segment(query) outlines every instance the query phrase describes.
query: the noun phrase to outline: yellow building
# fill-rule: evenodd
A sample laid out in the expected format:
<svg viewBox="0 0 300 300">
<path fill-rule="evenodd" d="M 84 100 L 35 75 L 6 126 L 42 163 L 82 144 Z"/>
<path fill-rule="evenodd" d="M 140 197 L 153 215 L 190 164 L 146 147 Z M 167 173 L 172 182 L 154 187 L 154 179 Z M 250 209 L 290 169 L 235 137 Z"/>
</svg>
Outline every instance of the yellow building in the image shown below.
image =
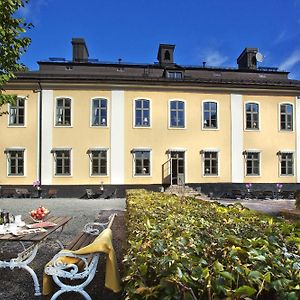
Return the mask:
<svg viewBox="0 0 300 300">
<path fill-rule="evenodd" d="M 58 186 L 61 195 L 81 195 L 85 187 L 104 185 L 105 189 L 122 191 L 129 186 L 145 186 L 155 189 L 168 185 L 187 184 L 207 190 L 222 191 L 248 183 L 266 185 L 285 184 L 291 187 L 300 181 L 300 121 L 298 117 L 300 109 L 300 81 L 288 80 L 288 72 L 280 71 L 275 68 L 257 68 L 259 54 L 256 48 L 246 48 L 237 60 L 238 69 L 209 68 L 204 64 L 200 66 L 179 66 L 174 61 L 174 45 L 160 44 L 156 64 L 128 64 L 121 61 L 109 63 L 89 59 L 88 51 L 84 39 L 73 39 L 73 60 L 51 59 L 39 62 L 39 70 L 21 73 L 6 86 L 7 93 L 18 94 L 17 105 L 7 107 L 9 114 L 0 118 L 0 186 L 31 186 L 34 181 L 39 180 L 43 186 Z"/>
</svg>

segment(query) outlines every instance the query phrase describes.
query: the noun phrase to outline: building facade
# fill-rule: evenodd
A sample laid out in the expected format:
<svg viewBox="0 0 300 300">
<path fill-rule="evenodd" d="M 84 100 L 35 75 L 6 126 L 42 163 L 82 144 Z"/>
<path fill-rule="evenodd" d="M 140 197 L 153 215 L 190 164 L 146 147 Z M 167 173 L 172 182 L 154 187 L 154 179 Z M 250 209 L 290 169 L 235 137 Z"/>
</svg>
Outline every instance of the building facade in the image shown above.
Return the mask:
<svg viewBox="0 0 300 300">
<path fill-rule="evenodd" d="M 39 62 L 39 70 L 21 73 L 6 86 L 6 93 L 18 94 L 17 104 L 7 106 L 8 115 L 0 117 L 0 186 L 31 186 L 34 181 L 39 180 L 43 186 L 59 186 L 63 195 L 72 191 L 78 194 L 86 187 L 103 185 L 108 188 L 124 189 L 130 186 L 146 186 L 156 188 L 165 185 L 187 184 L 221 190 L 232 185 L 259 184 L 283 184 L 294 185 L 300 182 L 300 82 L 288 79 L 288 72 L 280 71 L 275 68 L 257 68 L 257 48 L 246 48 L 237 60 L 238 69 L 212 68 L 205 66 L 179 66 L 174 61 L 174 45 L 160 45 L 158 52 L 158 64 L 126 64 L 120 60 L 115 63 L 106 63 L 88 59 L 88 52 L 84 39 L 73 39 L 73 61 L 57 58 Z"/>
</svg>

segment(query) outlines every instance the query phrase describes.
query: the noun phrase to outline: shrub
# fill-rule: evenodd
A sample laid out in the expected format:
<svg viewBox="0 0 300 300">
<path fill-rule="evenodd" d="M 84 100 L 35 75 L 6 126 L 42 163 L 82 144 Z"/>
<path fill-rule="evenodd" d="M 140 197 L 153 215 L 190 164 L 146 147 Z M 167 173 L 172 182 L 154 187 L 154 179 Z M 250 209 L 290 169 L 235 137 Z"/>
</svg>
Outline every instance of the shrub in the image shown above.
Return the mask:
<svg viewBox="0 0 300 300">
<path fill-rule="evenodd" d="M 260 215 L 239 205 L 232 205 L 228 207 L 215 203 L 211 203 L 188 198 L 180 199 L 175 196 L 171 196 L 159 193 L 148 193 L 142 190 L 128 192 L 127 203 L 128 250 L 124 258 L 125 272 L 124 282 L 125 288 L 124 299 L 220 299 L 299 299 L 300 261 L 300 232 L 295 225 L 272 219 L 271 217 Z"/>
</svg>

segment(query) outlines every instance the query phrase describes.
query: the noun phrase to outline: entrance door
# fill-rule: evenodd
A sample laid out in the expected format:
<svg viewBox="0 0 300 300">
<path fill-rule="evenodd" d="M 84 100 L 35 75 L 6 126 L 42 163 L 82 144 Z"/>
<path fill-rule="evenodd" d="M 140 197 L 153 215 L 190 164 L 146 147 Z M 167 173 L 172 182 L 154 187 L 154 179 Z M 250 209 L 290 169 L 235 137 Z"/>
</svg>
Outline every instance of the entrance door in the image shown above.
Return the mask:
<svg viewBox="0 0 300 300">
<path fill-rule="evenodd" d="M 171 184 L 174 185 L 182 185 L 185 183 L 184 164 L 185 166 L 184 157 L 184 152 L 180 151 L 172 151 L 171 154 Z"/>
</svg>

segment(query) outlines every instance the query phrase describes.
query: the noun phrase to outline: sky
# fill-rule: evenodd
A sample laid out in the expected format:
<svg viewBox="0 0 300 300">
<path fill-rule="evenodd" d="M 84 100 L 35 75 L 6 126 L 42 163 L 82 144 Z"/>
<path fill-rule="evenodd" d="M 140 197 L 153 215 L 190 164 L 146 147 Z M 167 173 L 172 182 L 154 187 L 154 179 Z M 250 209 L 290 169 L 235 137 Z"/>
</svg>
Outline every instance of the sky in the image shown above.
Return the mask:
<svg viewBox="0 0 300 300">
<path fill-rule="evenodd" d="M 105 62 L 117 62 L 120 57 L 123 62 L 142 63 L 153 63 L 157 61 L 157 51 L 160 43 L 176 45 L 174 56 L 174 61 L 181 65 L 201 65 L 204 60 L 207 66 L 224 67 L 237 67 L 236 60 L 245 47 L 257 47 L 264 57 L 263 62 L 259 63 L 259 67 L 277 67 L 282 70 L 289 71 L 289 79 L 300 79 L 300 0 L 149 0 L 32 0 L 17 13 L 27 21 L 34 23 L 34 28 L 29 30 L 26 35 L 31 38 L 32 42 L 27 51 L 20 60 L 33 71 L 38 69 L 37 61 L 46 60 L 50 57 L 60 57 L 72 60 L 72 51 L 71 42 L 72 38 L 84 38 L 88 48 L 90 58 Z"/>
</svg>

